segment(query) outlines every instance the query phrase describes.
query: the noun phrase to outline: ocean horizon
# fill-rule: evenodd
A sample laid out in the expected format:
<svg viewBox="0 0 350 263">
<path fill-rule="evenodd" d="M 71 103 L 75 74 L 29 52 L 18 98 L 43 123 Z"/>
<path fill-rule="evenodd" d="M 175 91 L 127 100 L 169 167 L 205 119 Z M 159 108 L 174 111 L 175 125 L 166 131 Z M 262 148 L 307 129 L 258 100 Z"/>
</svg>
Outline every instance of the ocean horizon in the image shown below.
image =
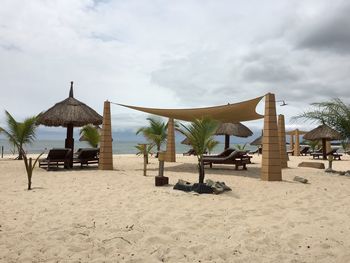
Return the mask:
<svg viewBox="0 0 350 263">
<path fill-rule="evenodd" d="M 64 140 L 60 140 L 52 139 L 48 140 L 47 139 L 43 140 L 37 140 L 31 144 L 27 144 L 23 147 L 27 153 L 36 153 L 47 152 L 53 148 L 64 148 Z M 140 140 L 138 141 L 113 141 L 113 154 L 135 154 L 139 151 L 134 147 L 141 143 L 146 143 Z M 4 154 L 15 154 L 14 151 L 17 152 L 13 145 L 10 144 L 8 140 L 4 139 L 0 139 L 0 147 L 4 146 Z M 186 152 L 191 148 L 190 146 L 181 144 L 180 142 L 176 142 L 176 153 L 179 154 Z M 90 146 L 85 142 L 77 140 L 74 145 L 75 151 L 80 148 L 89 148 Z M 221 152 L 224 148 L 224 143 L 221 142 L 214 148 L 213 153 L 217 153 Z M 246 145 L 245 149 L 250 150 L 256 150 L 258 147 L 247 144 Z M 165 143 L 160 150 L 165 150 L 166 146 Z M 231 148 L 238 144 L 232 143 Z M 245 145 L 241 143 L 240 145 Z"/>
</svg>

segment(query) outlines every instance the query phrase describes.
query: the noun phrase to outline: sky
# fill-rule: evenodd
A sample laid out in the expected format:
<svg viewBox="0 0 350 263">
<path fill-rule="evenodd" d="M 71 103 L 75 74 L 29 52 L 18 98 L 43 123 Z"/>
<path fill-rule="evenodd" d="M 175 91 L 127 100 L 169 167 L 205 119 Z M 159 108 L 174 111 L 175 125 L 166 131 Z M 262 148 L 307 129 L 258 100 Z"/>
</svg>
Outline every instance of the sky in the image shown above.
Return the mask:
<svg viewBox="0 0 350 263">
<path fill-rule="evenodd" d="M 104 100 L 120 103 L 147 107 L 176 108 L 204 107 L 238 102 L 261 96 L 269 92 L 276 93 L 276 100 L 285 100 L 288 105 L 283 107 L 277 106 L 277 114 L 285 114 L 287 130 L 296 127 L 307 129 L 316 125 L 302 122 L 292 123 L 289 118 L 310 108 L 310 103 L 325 101 L 337 97 L 350 104 L 350 1 L 297 0 L 236 0 L 179 0 L 175 1 L 155 0 L 122 1 L 118 0 L 36 0 L 29 1 L 1 0 L 0 12 L 0 124 L 5 126 L 5 108 L 18 120 L 35 115 L 67 97 L 69 92 L 70 81 L 74 81 L 74 96 L 102 114 Z M 112 130 L 124 133 L 133 132 L 139 127 L 146 124 L 147 115 L 112 104 Z M 262 120 L 243 123 L 255 131 L 261 130 L 263 124 Z M 57 129 L 40 127 L 41 131 L 55 133 Z M 257 109 L 262 114 L 262 104 Z"/>
</svg>

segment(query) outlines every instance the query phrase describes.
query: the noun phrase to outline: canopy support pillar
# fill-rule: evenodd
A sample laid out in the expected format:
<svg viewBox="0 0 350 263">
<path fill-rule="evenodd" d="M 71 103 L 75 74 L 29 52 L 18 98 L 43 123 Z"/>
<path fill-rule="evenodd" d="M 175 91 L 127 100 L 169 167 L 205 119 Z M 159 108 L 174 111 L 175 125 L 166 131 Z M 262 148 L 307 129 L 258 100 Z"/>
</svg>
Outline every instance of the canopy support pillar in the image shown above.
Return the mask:
<svg viewBox="0 0 350 263">
<path fill-rule="evenodd" d="M 274 94 L 269 93 L 265 95 L 265 108 L 263 140 L 262 166 L 261 171 L 261 179 L 267 181 L 282 181 L 281 163 L 280 150 L 277 123 L 276 109 L 275 96 Z"/>
<path fill-rule="evenodd" d="M 176 162 L 176 157 L 175 152 L 176 154 L 175 147 L 175 135 L 174 120 L 173 118 L 169 118 L 168 125 L 167 144 L 166 148 L 165 161 L 168 162 Z"/>
<path fill-rule="evenodd" d="M 73 166 L 73 158 L 74 146 L 73 129 L 73 124 L 68 124 L 67 127 L 67 132 L 65 142 L 65 148 L 70 148 L 71 150 L 69 157 L 69 167 L 65 167 L 68 168 L 72 168 Z"/>
<path fill-rule="evenodd" d="M 323 138 L 322 141 L 322 151 L 323 159 L 326 160 L 327 158 L 327 140 Z"/>
<path fill-rule="evenodd" d="M 296 129 L 295 132 L 295 141 L 294 152 L 294 156 L 300 156 L 300 134 L 298 129 Z"/>
<path fill-rule="evenodd" d="M 281 164 L 281 168 L 286 168 L 288 167 L 287 158 L 286 144 L 285 131 L 285 122 L 284 115 L 280 114 L 279 116 L 278 114 L 278 128 L 279 138 L 280 152 Z"/>
<path fill-rule="evenodd" d="M 100 150 L 99 169 L 102 170 L 113 170 L 113 160 L 112 139 L 111 121 L 110 106 L 110 102 L 105 100 L 104 104 L 103 117 L 103 121 L 100 139 Z"/>
</svg>

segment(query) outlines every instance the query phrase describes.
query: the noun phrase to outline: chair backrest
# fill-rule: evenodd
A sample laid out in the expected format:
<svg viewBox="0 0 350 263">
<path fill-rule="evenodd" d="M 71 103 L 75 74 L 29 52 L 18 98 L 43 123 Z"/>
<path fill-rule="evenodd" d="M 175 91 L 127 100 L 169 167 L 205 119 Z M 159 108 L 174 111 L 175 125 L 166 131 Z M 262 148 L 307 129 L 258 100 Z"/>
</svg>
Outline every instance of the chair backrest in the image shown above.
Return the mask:
<svg viewBox="0 0 350 263">
<path fill-rule="evenodd" d="M 229 148 L 225 149 L 224 151 L 219 154 L 218 153 L 218 157 L 226 157 L 233 153 L 234 151 L 235 153 L 235 149 Z"/>
<path fill-rule="evenodd" d="M 337 152 L 337 149 L 333 148 L 335 149 L 331 149 L 328 153 L 327 151 L 327 155 L 331 155 Z"/>
<path fill-rule="evenodd" d="M 48 154 L 47 159 L 55 160 L 56 159 L 66 159 L 71 151 L 71 149 L 69 148 L 54 148 L 50 150 Z"/>
<path fill-rule="evenodd" d="M 302 153 L 307 153 L 309 151 L 310 147 L 308 146 L 307 146 L 303 147 L 303 149 L 299 152 Z"/>
<path fill-rule="evenodd" d="M 80 159 L 93 159 L 98 157 L 99 149 L 97 148 L 84 148 L 86 149 L 81 149 L 78 154 L 77 158 Z"/>
</svg>

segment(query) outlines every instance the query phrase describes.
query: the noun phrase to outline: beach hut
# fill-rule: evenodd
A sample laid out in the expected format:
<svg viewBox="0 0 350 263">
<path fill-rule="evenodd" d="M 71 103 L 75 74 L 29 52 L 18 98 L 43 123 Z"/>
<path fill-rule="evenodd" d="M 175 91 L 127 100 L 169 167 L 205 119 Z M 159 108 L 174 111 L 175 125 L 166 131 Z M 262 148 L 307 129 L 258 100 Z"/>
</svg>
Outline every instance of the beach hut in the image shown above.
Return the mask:
<svg viewBox="0 0 350 263">
<path fill-rule="evenodd" d="M 340 133 L 328 126 L 324 124 L 323 124 L 305 134 L 303 137 L 304 139 L 313 141 L 314 140 L 322 140 L 322 151 L 323 159 L 327 159 L 327 141 L 338 140 L 342 139 Z"/>
<path fill-rule="evenodd" d="M 230 147 L 230 136 L 244 137 L 245 138 L 251 136 L 253 133 L 250 129 L 241 123 L 221 123 L 217 130 L 216 131 L 215 135 L 225 135 L 225 148 L 223 149 L 226 149 Z"/>
<path fill-rule="evenodd" d="M 68 148 L 72 149 L 70 159 L 70 166 L 72 166 L 74 148 L 73 127 L 81 127 L 88 124 L 98 125 L 102 124 L 103 117 L 94 110 L 82 102 L 74 98 L 73 93 L 73 83 L 72 81 L 68 98 L 62 101 L 57 103 L 46 111 L 39 114 L 37 123 L 47 126 L 61 126 L 67 128 L 67 134 L 65 142 L 65 148 Z"/>
</svg>

